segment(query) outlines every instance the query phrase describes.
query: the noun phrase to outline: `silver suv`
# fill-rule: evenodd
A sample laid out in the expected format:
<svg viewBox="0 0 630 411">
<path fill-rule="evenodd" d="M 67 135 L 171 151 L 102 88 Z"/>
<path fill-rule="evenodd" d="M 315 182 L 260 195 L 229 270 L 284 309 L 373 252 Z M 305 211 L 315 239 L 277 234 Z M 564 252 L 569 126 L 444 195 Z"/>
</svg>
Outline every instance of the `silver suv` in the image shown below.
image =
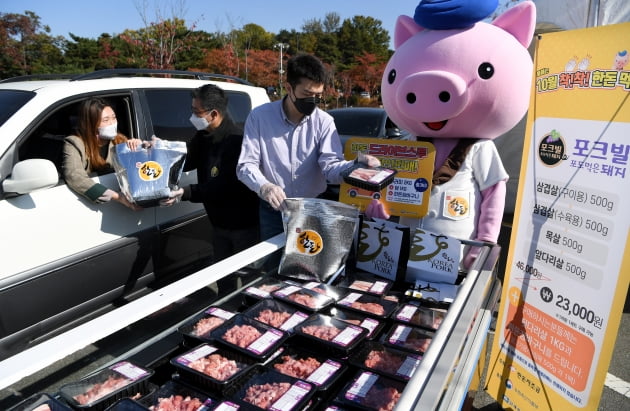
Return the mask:
<svg viewBox="0 0 630 411">
<path fill-rule="evenodd" d="M 269 101 L 265 90 L 233 77 L 191 72 L 127 69 L 113 69 L 62 78 L 52 76 L 42 79 L 16 78 L 0 81 L 0 256 L 0 359 L 39 341 L 52 331 L 57 331 L 71 322 L 117 300 L 172 281 L 207 264 L 213 253 L 209 240 L 210 225 L 201 205 L 185 202 L 166 208 L 154 207 L 135 212 L 117 203 L 93 205 L 67 188 L 59 171 L 64 137 L 72 133 L 78 104 L 88 97 L 100 96 L 114 105 L 120 131 L 130 138 L 149 139 L 153 135 L 170 140 L 187 141 L 196 133 L 189 121 L 191 110 L 191 91 L 204 84 L 213 83 L 224 89 L 229 97 L 229 112 L 236 123 L 243 123 L 252 108 Z M 111 173 L 93 177 L 107 187 L 118 188 L 115 176 Z M 182 175 L 181 185 L 195 183 L 195 171 Z"/>
</svg>

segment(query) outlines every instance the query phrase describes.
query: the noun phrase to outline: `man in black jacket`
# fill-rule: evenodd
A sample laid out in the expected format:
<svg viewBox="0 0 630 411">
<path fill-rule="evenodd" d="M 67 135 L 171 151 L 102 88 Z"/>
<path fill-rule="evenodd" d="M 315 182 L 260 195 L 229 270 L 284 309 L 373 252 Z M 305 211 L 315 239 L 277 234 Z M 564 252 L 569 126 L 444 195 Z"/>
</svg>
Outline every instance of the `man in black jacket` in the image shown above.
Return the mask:
<svg viewBox="0 0 630 411">
<path fill-rule="evenodd" d="M 227 98 L 223 90 L 215 85 L 208 84 L 192 91 L 192 114 L 190 120 L 198 131 L 187 145 L 187 155 L 185 165 L 185 171 L 197 169 L 198 183 L 181 188 L 172 193 L 173 199 L 202 203 L 213 227 L 211 242 L 213 246 L 214 262 L 222 260 L 259 242 L 258 197 L 236 178 L 236 168 L 241 148 L 243 131 L 232 120 L 227 112 Z M 233 274 L 218 281 L 219 296 L 235 290 L 238 280 Z"/>
</svg>

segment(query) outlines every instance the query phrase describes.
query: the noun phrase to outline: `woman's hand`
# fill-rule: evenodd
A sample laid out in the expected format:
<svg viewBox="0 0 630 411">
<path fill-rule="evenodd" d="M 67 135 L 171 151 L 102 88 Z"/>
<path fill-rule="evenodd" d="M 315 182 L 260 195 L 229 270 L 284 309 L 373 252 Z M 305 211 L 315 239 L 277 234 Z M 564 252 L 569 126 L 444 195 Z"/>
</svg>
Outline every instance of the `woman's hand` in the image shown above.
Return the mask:
<svg viewBox="0 0 630 411">
<path fill-rule="evenodd" d="M 127 140 L 126 144 L 129 149 L 133 151 L 136 151 L 138 148 L 143 146 L 143 141 L 139 139 L 131 139 Z"/>
<path fill-rule="evenodd" d="M 123 205 L 135 211 L 139 211 L 143 209 L 143 208 L 133 203 L 131 203 L 123 193 L 117 192 L 115 196 L 113 196 L 113 199 L 117 201 Z"/>
</svg>

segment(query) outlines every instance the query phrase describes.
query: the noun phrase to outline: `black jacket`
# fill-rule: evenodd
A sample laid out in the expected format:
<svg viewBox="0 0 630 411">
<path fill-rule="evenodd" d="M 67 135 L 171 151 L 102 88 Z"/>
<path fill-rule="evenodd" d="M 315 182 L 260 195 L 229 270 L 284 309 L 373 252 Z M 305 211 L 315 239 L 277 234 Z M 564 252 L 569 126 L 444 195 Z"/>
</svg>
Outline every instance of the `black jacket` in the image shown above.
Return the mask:
<svg viewBox="0 0 630 411">
<path fill-rule="evenodd" d="M 212 224 L 218 227 L 228 229 L 236 229 L 257 227 L 259 223 L 258 218 L 258 196 L 237 179 L 236 168 L 242 144 L 242 129 L 235 125 L 227 115 L 217 130 L 210 134 L 207 130 L 198 131 L 187 145 L 187 155 L 185 165 L 185 171 L 197 169 L 198 183 L 184 188 L 183 200 L 203 203 L 207 214 Z"/>
</svg>

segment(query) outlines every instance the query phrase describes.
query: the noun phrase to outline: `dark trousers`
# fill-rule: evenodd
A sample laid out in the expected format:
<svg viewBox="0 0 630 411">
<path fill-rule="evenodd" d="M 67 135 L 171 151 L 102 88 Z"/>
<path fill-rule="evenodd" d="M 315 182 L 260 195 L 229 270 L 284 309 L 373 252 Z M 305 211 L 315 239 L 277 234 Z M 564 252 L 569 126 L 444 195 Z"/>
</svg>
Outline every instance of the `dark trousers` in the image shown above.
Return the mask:
<svg viewBox="0 0 630 411">
<path fill-rule="evenodd" d="M 214 257 L 214 261 L 217 262 L 255 245 L 259 242 L 259 232 L 258 227 L 239 229 L 230 229 L 220 228 L 215 226 L 213 229 L 213 236 L 212 241 Z M 238 285 L 238 278 L 233 274 L 231 274 L 217 281 L 219 298 L 235 290 Z"/>
</svg>

